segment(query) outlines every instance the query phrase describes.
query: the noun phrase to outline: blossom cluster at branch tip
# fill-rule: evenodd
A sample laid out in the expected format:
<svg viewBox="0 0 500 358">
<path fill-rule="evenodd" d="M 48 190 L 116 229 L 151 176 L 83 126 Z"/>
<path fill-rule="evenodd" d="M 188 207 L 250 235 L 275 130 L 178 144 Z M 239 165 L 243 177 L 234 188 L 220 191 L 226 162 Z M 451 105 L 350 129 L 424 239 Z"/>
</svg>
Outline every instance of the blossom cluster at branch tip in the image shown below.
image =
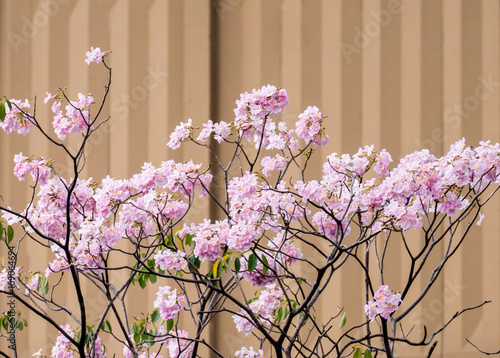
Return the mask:
<svg viewBox="0 0 500 358">
<path fill-rule="evenodd" d="M 26 112 L 32 107 L 27 98 L 24 102 L 14 99 L 10 99 L 11 105 L 12 105 L 10 109 L 7 103 L 2 104 L 5 108 L 6 115 L 3 122 L 0 122 L 0 127 L 8 134 L 15 131 L 19 134 L 25 135 L 29 133 L 33 124 L 32 120 Z"/>
<path fill-rule="evenodd" d="M 54 115 L 52 125 L 56 134 L 59 139 L 63 140 L 71 133 L 79 134 L 85 132 L 87 129 L 92 128 L 92 123 L 90 117 L 90 106 L 96 102 L 91 94 L 85 95 L 81 93 L 78 93 L 78 99 L 72 100 L 65 106 L 65 112 L 61 111 L 62 96 L 58 95 L 53 95 L 47 91 L 47 95 L 44 101 L 47 104 L 50 100 L 54 100 L 51 109 Z"/>
<path fill-rule="evenodd" d="M 372 322 L 378 314 L 379 315 L 386 320 L 390 320 L 391 314 L 397 310 L 401 302 L 401 293 L 397 292 L 392 292 L 387 285 L 382 285 L 377 291 L 374 296 L 373 301 L 369 301 L 365 306 L 365 313 Z"/>
<path fill-rule="evenodd" d="M 184 295 L 177 295 L 177 289 L 173 289 L 169 286 L 163 286 L 159 288 L 157 294 L 157 298 L 154 302 L 154 307 L 159 309 L 160 315 L 164 320 L 174 319 L 178 312 L 185 307 L 186 301 Z"/>
<path fill-rule="evenodd" d="M 89 66 L 91 62 L 99 63 L 102 62 L 103 57 L 108 55 L 113 51 L 101 51 L 99 47 L 95 48 L 91 47 L 91 50 L 86 52 L 87 57 L 85 61 Z"/>
<path fill-rule="evenodd" d="M 254 351 L 254 347 L 250 347 L 248 350 L 246 347 L 242 347 L 240 350 L 235 352 L 235 357 L 244 358 L 265 358 L 264 353 L 262 349 L 257 350 L 259 351 Z"/>
<path fill-rule="evenodd" d="M 273 320 L 274 311 L 279 308 L 284 295 L 280 287 L 276 288 L 276 284 L 268 284 L 265 290 L 261 290 L 259 297 L 251 302 L 248 306 L 257 317 L 262 324 L 268 326 Z M 250 334 L 254 326 L 250 317 L 245 310 L 241 309 L 239 313 L 232 316 L 234 322 L 238 331 L 246 334 L 246 335 Z"/>
<path fill-rule="evenodd" d="M 25 181 L 25 176 L 29 173 L 35 182 L 36 182 L 40 185 L 46 184 L 51 174 L 50 165 L 43 157 L 36 158 L 31 158 L 25 157 L 20 153 L 14 156 L 14 162 L 16 163 L 14 169 L 14 173 L 20 181 Z"/>
</svg>

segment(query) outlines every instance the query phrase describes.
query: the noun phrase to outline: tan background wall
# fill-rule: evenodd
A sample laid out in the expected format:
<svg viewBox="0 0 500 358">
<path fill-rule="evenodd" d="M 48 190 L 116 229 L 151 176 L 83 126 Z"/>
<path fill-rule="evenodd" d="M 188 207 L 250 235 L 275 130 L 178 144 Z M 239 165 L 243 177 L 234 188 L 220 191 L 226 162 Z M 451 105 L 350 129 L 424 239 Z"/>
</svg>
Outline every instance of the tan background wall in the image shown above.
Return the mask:
<svg viewBox="0 0 500 358">
<path fill-rule="evenodd" d="M 38 116 L 50 125 L 49 110 L 41 104 L 47 90 L 53 92 L 57 86 L 68 86 L 71 94 L 90 91 L 100 97 L 104 83 L 104 72 L 97 66 L 85 66 L 85 53 L 91 46 L 112 49 L 113 85 L 107 110 L 113 122 L 91 144 L 86 175 L 100 178 L 106 175 L 129 177 L 147 160 L 156 164 L 167 159 L 185 160 L 195 155 L 197 160 L 208 160 L 197 152 L 167 150 L 168 135 L 178 123 L 190 117 L 196 124 L 208 120 L 231 120 L 234 103 L 240 93 L 270 83 L 287 89 L 291 102 L 284 117 L 292 122 L 309 105 L 318 105 L 327 116 L 327 128 L 332 140 L 318 155 L 315 164 L 331 152 L 355 152 L 360 145 L 375 144 L 376 148 L 388 148 L 394 159 L 418 149 L 427 148 L 437 155 L 444 154 L 450 144 L 463 137 L 473 146 L 481 140 L 500 141 L 500 2 L 496 0 L 282 0 L 94 0 L 0 0 L 0 94 L 12 98 L 39 98 Z M 441 284 L 434 289 L 417 321 L 435 326 L 462 308 L 489 299 L 494 301 L 479 312 L 465 315 L 451 326 L 446 334 L 439 337 L 438 353 L 444 356 L 472 357 L 477 355 L 465 341 L 466 336 L 486 350 L 500 350 L 500 304 L 499 226 L 500 202 L 498 197 L 489 205 L 483 227 L 475 229 L 462 251 L 452 260 Z M 34 154 L 62 158 L 61 153 L 37 137 L 0 134 L 0 192 L 6 203 L 19 208 L 27 198 L 24 185 L 11 175 L 14 153 Z M 353 318 L 361 319 L 364 300 L 354 292 L 362 288 L 361 275 L 356 272 L 344 273 L 320 308 L 322 314 L 331 315 L 337 307 L 346 305 Z M 19 338 L 28 357 L 41 347 L 49 349 L 56 335 L 33 323 Z M 234 330 L 231 321 L 226 328 L 222 323 L 212 337 L 223 345 L 240 344 L 228 330 Z M 130 305 L 148 309 L 154 299 L 154 292 L 132 299 Z M 48 258 L 29 251 L 23 259 L 41 269 Z M 398 282 L 400 262 L 395 251 L 393 280 Z M 198 215 L 210 215 L 208 208 L 199 208 Z"/>
</svg>

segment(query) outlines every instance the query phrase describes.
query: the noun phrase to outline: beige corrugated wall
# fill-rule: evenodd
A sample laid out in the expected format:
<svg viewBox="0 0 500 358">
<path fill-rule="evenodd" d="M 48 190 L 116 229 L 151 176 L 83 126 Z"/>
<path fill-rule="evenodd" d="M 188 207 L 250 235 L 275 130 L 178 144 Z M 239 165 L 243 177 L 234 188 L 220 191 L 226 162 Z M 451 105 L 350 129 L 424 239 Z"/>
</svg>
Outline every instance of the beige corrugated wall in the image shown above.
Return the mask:
<svg viewBox="0 0 500 358">
<path fill-rule="evenodd" d="M 452 142 L 464 137 L 474 146 L 481 140 L 500 141 L 500 2 L 496 0 L 272 0 L 95 0 L 0 0 L 0 95 L 15 98 L 39 98 L 38 115 L 49 125 L 49 110 L 40 103 L 47 91 L 54 91 L 57 86 L 68 86 L 71 94 L 91 91 L 100 97 L 105 80 L 102 68 L 84 65 L 85 52 L 92 46 L 112 50 L 113 85 L 106 113 L 112 115 L 112 122 L 90 143 L 86 176 L 100 178 L 106 175 L 128 177 L 146 161 L 157 164 L 165 159 L 209 161 L 198 152 L 167 150 L 168 135 L 179 122 L 191 117 L 196 124 L 208 120 L 231 120 L 235 100 L 240 93 L 270 83 L 287 89 L 291 101 L 284 117 L 291 122 L 309 105 L 317 105 L 328 117 L 326 127 L 332 139 L 317 155 L 315 166 L 330 152 L 355 152 L 360 145 L 375 144 L 377 148 L 387 148 L 395 159 L 420 148 L 428 148 L 437 155 L 443 154 Z M 497 196 L 489 205 L 483 226 L 475 229 L 461 251 L 451 262 L 439 287 L 435 288 L 415 320 L 434 328 L 462 308 L 489 299 L 491 303 L 479 311 L 467 314 L 450 326 L 446 334 L 440 336 L 437 351 L 443 357 L 471 357 L 479 355 L 464 341 L 465 336 L 486 350 L 500 350 L 500 201 Z M 11 175 L 15 153 L 44 155 L 58 159 L 64 174 L 63 154 L 39 138 L 0 134 L 0 195 L 13 207 L 20 208 L 27 199 L 26 187 Z M 354 321 L 362 318 L 364 301 L 358 293 L 362 286 L 361 272 L 353 270 L 342 275 L 319 309 L 324 316 L 332 315 L 338 306 L 345 306 Z M 47 352 L 56 334 L 35 323 L 35 317 L 29 316 L 31 324 L 18 338 L 25 357 L 42 347 Z M 232 322 L 220 322 L 210 338 L 233 353 L 245 341 L 232 334 Z M 130 299 L 129 306 L 145 310 L 151 309 L 154 291 Z M 22 259 L 41 270 L 49 258 L 29 251 Z M 399 281 L 401 263 L 395 250 L 391 280 Z M 195 215 L 210 215 L 209 208 L 197 208 Z M 400 356 L 411 356 L 400 350 Z"/>
</svg>

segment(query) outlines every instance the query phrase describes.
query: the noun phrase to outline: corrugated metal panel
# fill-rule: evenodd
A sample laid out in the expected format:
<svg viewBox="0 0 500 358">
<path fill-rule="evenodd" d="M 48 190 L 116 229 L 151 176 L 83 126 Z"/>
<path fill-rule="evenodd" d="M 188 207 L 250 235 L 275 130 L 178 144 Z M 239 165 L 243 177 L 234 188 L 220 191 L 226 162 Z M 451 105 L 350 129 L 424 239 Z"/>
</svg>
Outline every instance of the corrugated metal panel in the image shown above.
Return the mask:
<svg viewBox="0 0 500 358">
<path fill-rule="evenodd" d="M 283 117 L 292 124 L 308 105 L 318 105 L 328 117 L 326 125 L 332 141 L 319 151 L 313 164 L 319 167 L 323 158 L 332 151 L 354 153 L 360 145 L 370 144 L 387 148 L 395 158 L 424 147 L 439 155 L 445 153 L 450 144 L 465 136 L 472 146 L 483 140 L 500 141 L 500 99 L 498 82 L 500 77 L 500 8 L 497 0 L 190 0 L 107 1 L 23 0 L 0 2 L 0 94 L 18 98 L 39 98 L 38 112 L 45 125 L 50 125 L 49 110 L 40 103 L 46 92 L 68 84 L 70 94 L 92 91 L 98 97 L 102 96 L 105 72 L 96 67 L 83 65 L 84 53 L 91 46 L 112 49 L 113 87 L 106 110 L 114 118 L 90 144 L 85 176 L 102 177 L 106 175 L 129 177 L 147 160 L 157 164 L 164 159 L 188 160 L 192 156 L 209 163 L 191 148 L 167 151 L 168 135 L 178 123 L 191 117 L 198 125 L 208 119 L 230 121 L 238 94 L 269 83 L 288 89 L 291 103 Z M 500 327 L 500 268 L 497 263 L 500 247 L 498 243 L 500 200 L 496 197 L 489 205 L 484 226 L 476 229 L 461 253 L 452 260 L 440 286 L 435 288 L 421 312 L 420 321 L 434 327 L 463 307 L 489 298 L 494 302 L 478 312 L 464 316 L 450 327 L 438 346 L 442 355 L 471 355 L 474 349 L 458 337 L 467 336 L 486 349 L 498 350 Z M 20 208 L 27 198 L 23 184 L 11 176 L 13 154 L 20 152 L 54 157 L 68 170 L 60 151 L 49 145 L 38 136 L 28 138 L 0 134 L 0 191 L 5 201 Z M 346 306 L 354 319 L 361 319 L 364 299 L 355 294 L 362 286 L 361 272 L 342 273 L 329 295 L 335 299 L 320 304 L 321 314 L 332 315 L 338 306 Z M 37 325 L 31 325 L 22 339 L 32 353 L 42 346 L 48 347 L 55 336 L 43 337 Z M 228 336 L 222 320 L 213 336 L 221 346 L 230 347 L 245 341 L 233 335 Z M 140 298 L 131 298 L 129 305 L 146 309 L 152 305 L 154 293 L 150 291 Z M 398 248 L 394 248 L 391 281 L 396 282 L 402 279 Z M 36 265 L 43 265 L 49 257 L 27 253 L 25 259 Z M 209 213 L 208 207 L 200 207 L 193 216 L 194 220 Z"/>
</svg>

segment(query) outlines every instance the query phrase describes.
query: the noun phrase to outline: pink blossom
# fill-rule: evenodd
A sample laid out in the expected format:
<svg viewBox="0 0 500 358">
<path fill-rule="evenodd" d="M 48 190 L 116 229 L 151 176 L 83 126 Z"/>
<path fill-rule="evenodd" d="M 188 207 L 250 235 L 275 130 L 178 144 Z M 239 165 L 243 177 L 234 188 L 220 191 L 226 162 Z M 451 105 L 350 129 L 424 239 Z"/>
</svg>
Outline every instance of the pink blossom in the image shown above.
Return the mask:
<svg viewBox="0 0 500 358">
<path fill-rule="evenodd" d="M 74 358 L 75 349 L 72 347 L 72 343 L 64 336 L 61 334 L 57 337 L 55 345 L 52 347 L 51 356 L 53 358 Z M 70 337 L 75 338 L 76 336 L 75 332 L 71 330 L 69 325 L 67 324 L 63 326 L 60 326 Z"/>
<path fill-rule="evenodd" d="M 372 322 L 375 319 L 376 315 L 379 315 L 385 319 L 390 320 L 390 315 L 397 310 L 401 302 L 401 292 L 393 293 L 387 285 L 382 285 L 379 289 L 374 296 L 374 301 L 369 301 L 365 306 L 365 313 Z"/>
<path fill-rule="evenodd" d="M 39 283 L 39 281 L 41 277 L 39 273 L 33 274 L 30 272 L 25 279 L 25 284 L 27 288 L 25 292 L 27 294 L 31 291 L 36 291 L 38 287 Z"/>
<path fill-rule="evenodd" d="M 377 158 L 376 165 L 375 163 L 374 171 L 381 177 L 387 174 L 388 172 L 387 170 L 390 163 L 391 161 L 392 163 L 392 158 L 390 154 L 384 149 L 378 154 Z"/>
<path fill-rule="evenodd" d="M 113 51 L 107 51 L 101 52 L 100 48 L 99 47 L 95 48 L 91 47 L 91 50 L 86 52 L 87 57 L 85 61 L 89 66 L 91 62 L 99 63 L 102 62 L 103 57 L 108 55 Z"/>
<path fill-rule="evenodd" d="M 243 252 L 249 249 L 253 244 L 254 240 L 256 240 L 261 233 L 261 230 L 259 230 L 252 225 L 249 225 L 243 222 L 233 225 L 229 231 L 228 237 L 227 244 L 230 249 L 234 249 L 238 251 Z"/>
<path fill-rule="evenodd" d="M 261 164 L 263 168 L 262 171 L 263 173 L 266 177 L 270 175 L 271 171 L 278 170 L 283 170 L 285 167 L 286 162 L 286 158 L 278 154 L 276 154 L 274 158 L 267 156 L 262 159 Z"/>
<path fill-rule="evenodd" d="M 246 358 L 265 358 L 264 355 L 264 353 L 262 349 L 259 349 L 259 351 L 254 351 L 253 347 L 251 347 L 248 349 L 244 347 L 243 347 L 238 351 L 236 351 L 235 356 L 235 357 Z"/>
<path fill-rule="evenodd" d="M 309 106 L 303 113 L 299 115 L 299 121 L 297 121 L 295 131 L 299 137 L 303 139 L 306 143 L 310 143 L 311 141 L 316 145 L 324 145 L 328 141 L 329 137 L 323 134 L 324 131 L 322 127 L 322 114 L 320 110 L 315 106 Z"/>
<path fill-rule="evenodd" d="M 78 99 L 71 101 L 65 108 L 66 112 L 65 113 L 60 109 L 61 105 L 61 99 L 56 99 L 52 106 L 52 111 L 54 115 L 52 124 L 55 132 L 59 139 L 63 140 L 71 133 L 79 134 L 92 127 L 92 124 L 89 117 L 89 106 L 95 103 L 93 96 L 91 94 L 87 95 L 83 95 L 82 93 L 78 93 Z"/>
<path fill-rule="evenodd" d="M 170 140 L 167 145 L 169 147 L 173 149 L 176 149 L 180 147 L 181 142 L 182 142 L 188 139 L 194 129 L 191 118 L 190 117 L 186 123 L 182 123 L 176 126 L 175 130 L 170 135 Z"/>
<path fill-rule="evenodd" d="M 171 269 L 176 270 L 184 270 L 187 266 L 187 262 L 185 258 L 185 253 L 179 250 L 177 252 L 167 249 L 161 250 L 154 256 L 155 262 L 155 267 L 160 267 L 160 269 L 166 271 Z"/>
<path fill-rule="evenodd" d="M 6 115 L 3 122 L 0 122 L 0 127 L 8 134 L 14 131 L 20 134 L 25 135 L 29 133 L 33 123 L 31 119 L 28 115 L 24 114 L 28 111 L 31 106 L 27 98 L 23 103 L 19 100 L 13 99 L 9 99 L 12 105 L 10 109 L 7 103 L 1 105 L 5 106 Z"/>
<path fill-rule="evenodd" d="M 50 169 L 47 165 L 46 160 L 42 157 L 37 158 L 37 159 L 25 157 L 20 153 L 14 156 L 14 161 L 16 164 L 14 168 L 14 173 L 20 181 L 24 181 L 26 174 L 30 174 L 33 179 L 37 184 L 41 185 L 45 184 L 48 180 L 51 173 Z"/>
<path fill-rule="evenodd" d="M 303 257 L 300 248 L 296 247 L 291 240 L 286 238 L 286 232 L 282 230 L 276 237 L 269 241 L 268 245 L 272 250 L 276 250 L 279 254 L 277 257 L 280 262 L 283 263 L 293 264 L 295 262 L 299 259 Z"/>
<path fill-rule="evenodd" d="M 160 315 L 164 320 L 173 319 L 181 309 L 183 309 L 185 305 L 185 299 L 183 295 L 177 295 L 177 290 L 173 289 L 169 286 L 163 286 L 159 288 L 157 294 L 157 298 L 154 302 L 154 307 L 159 309 Z"/>
<path fill-rule="evenodd" d="M 247 312 L 243 310 L 242 309 L 239 313 L 232 316 L 234 322 L 236 326 L 237 331 L 241 333 L 243 333 L 247 335 L 250 334 L 254 326 L 252 323 L 250 318 Z"/>
<path fill-rule="evenodd" d="M 171 331 L 170 334 L 172 337 L 167 339 L 166 343 L 169 351 L 170 358 L 191 358 L 194 347 L 194 342 L 191 342 L 188 338 L 188 332 L 184 331 L 176 330 L 178 331 Z"/>
<path fill-rule="evenodd" d="M 221 247 L 222 245 L 227 244 L 227 239 L 229 235 L 229 228 L 226 220 L 222 221 L 216 221 L 213 225 L 209 219 L 205 219 L 203 223 L 193 227 L 191 230 L 192 235 L 194 236 L 193 240 L 195 244 L 194 254 L 202 261 L 206 259 L 213 261 L 220 257 Z"/>
</svg>

